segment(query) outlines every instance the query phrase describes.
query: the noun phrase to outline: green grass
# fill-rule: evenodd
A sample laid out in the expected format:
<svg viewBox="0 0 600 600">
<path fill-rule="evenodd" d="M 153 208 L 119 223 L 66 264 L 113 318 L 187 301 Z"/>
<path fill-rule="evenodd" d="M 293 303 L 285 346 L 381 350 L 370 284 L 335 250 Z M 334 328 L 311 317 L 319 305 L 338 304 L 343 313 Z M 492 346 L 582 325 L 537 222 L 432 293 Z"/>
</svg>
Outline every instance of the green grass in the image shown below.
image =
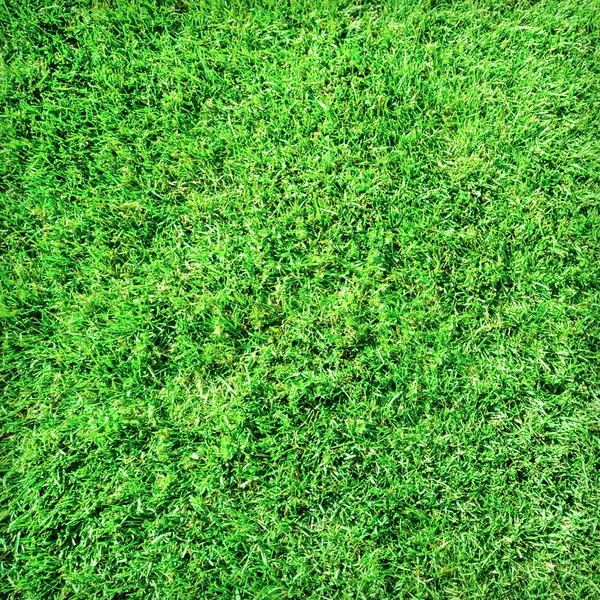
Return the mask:
<svg viewBox="0 0 600 600">
<path fill-rule="evenodd" d="M 10 599 L 177 599 L 600 598 L 600 4 L 595 0 L 495 1 L 283 2 L 4 0 L 0 5 L 0 427 L 0 597 Z"/>
</svg>

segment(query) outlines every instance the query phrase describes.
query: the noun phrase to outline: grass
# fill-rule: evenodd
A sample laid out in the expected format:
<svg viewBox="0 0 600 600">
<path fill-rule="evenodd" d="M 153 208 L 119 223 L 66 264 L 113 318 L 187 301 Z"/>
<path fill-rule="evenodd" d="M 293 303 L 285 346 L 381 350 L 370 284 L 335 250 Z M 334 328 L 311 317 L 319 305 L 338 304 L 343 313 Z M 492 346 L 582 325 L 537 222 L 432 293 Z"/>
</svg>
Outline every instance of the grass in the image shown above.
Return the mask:
<svg viewBox="0 0 600 600">
<path fill-rule="evenodd" d="M 5 0 L 0 5 L 0 388 L 0 597 L 9 599 L 492 598 L 600 598 L 600 5 L 594 0 L 493 1 L 285 2 Z"/>
</svg>

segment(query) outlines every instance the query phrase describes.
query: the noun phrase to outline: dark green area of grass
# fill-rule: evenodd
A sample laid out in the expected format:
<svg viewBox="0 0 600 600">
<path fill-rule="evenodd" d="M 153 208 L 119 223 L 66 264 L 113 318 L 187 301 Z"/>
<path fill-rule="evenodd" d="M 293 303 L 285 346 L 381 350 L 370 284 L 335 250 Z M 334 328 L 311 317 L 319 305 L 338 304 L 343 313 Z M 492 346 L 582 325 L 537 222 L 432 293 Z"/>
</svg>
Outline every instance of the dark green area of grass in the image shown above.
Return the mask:
<svg viewBox="0 0 600 600">
<path fill-rule="evenodd" d="M 356 598 L 600 598 L 600 15 L 597 1 L 488 2 L 280 3 L 5 1 L 0 6 L 0 387 L 0 597 L 13 599 Z"/>
</svg>

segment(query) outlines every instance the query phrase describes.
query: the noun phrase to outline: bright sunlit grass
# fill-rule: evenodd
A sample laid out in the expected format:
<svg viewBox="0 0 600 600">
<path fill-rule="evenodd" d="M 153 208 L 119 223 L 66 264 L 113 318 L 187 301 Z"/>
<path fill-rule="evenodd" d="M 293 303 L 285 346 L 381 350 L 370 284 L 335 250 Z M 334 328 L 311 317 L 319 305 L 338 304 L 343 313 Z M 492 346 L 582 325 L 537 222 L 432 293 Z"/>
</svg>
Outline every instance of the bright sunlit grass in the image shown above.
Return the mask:
<svg viewBox="0 0 600 600">
<path fill-rule="evenodd" d="M 0 597 L 14 599 L 471 599 L 600 598 L 600 18 L 597 1 L 251 2 L 8 0 L 0 7 Z"/>
</svg>

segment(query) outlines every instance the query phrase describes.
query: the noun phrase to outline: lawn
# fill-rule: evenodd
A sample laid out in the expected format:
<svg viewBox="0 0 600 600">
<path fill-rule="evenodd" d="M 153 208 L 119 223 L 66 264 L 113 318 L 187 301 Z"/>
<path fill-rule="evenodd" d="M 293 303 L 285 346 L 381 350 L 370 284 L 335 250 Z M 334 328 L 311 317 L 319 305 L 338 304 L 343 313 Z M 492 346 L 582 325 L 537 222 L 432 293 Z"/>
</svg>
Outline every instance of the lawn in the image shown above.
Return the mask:
<svg viewBox="0 0 600 600">
<path fill-rule="evenodd" d="M 600 598 L 600 4 L 598 0 L 332 1 L 3 0 L 0 11 L 0 597 L 8 599 L 469 599 Z"/>
</svg>

